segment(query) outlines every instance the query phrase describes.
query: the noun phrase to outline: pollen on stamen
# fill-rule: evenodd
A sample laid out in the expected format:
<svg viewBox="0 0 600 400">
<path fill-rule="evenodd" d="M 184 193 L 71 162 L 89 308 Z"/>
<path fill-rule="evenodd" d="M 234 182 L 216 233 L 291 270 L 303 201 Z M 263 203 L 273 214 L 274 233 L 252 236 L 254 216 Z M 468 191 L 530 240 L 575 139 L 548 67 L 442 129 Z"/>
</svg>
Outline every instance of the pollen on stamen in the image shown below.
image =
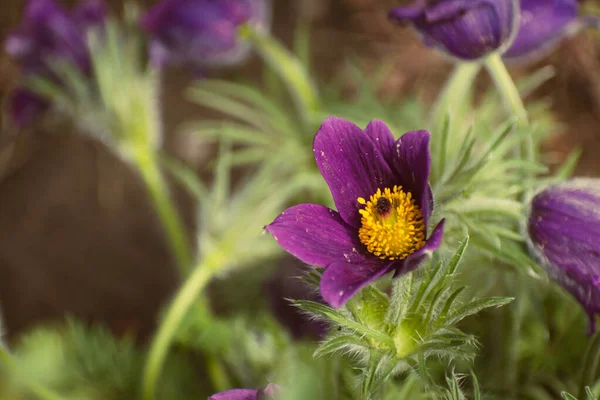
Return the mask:
<svg viewBox="0 0 600 400">
<path fill-rule="evenodd" d="M 359 231 L 359 240 L 366 246 L 368 251 L 382 259 L 397 260 L 403 259 L 425 245 L 425 226 L 421 210 L 415 203 L 411 193 L 404 192 L 399 185 L 392 188 L 378 189 L 376 193 L 371 196 L 368 201 L 363 198 L 357 198 L 358 203 L 366 207 L 358 211 L 361 215 L 361 227 Z"/>
</svg>

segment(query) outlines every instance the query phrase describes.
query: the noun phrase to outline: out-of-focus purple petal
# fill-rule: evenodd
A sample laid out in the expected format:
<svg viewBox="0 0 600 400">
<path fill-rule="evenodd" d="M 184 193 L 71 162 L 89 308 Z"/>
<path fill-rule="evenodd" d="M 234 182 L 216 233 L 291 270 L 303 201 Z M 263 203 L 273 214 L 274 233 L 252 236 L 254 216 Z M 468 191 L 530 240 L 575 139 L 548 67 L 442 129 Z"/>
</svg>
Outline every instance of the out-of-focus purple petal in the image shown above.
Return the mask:
<svg viewBox="0 0 600 400">
<path fill-rule="evenodd" d="M 264 227 L 286 251 L 306 263 L 320 267 L 325 267 L 333 261 L 356 262 L 363 262 L 367 258 L 362 252 L 363 246 L 360 242 L 355 228 L 351 227 L 344 222 L 338 213 L 324 206 L 313 204 L 301 204 L 288 209 L 281 214 L 270 224 Z"/>
<path fill-rule="evenodd" d="M 454 57 L 465 60 L 473 60 L 478 59 L 494 51 L 502 49 L 509 44 L 518 27 L 516 22 L 518 14 L 517 1 L 511 0 L 461 0 L 427 1 L 419 0 L 411 5 L 392 9 L 389 14 L 390 19 L 398 23 L 411 23 L 422 35 L 426 44 L 437 48 Z"/>
<path fill-rule="evenodd" d="M 153 64 L 159 67 L 165 65 L 165 60 L 172 64 L 184 64 L 193 68 L 202 68 L 212 66 L 224 66 L 236 64 L 244 60 L 250 52 L 250 46 L 239 38 L 238 29 L 241 24 L 250 23 L 259 28 L 267 28 L 270 24 L 270 0 L 164 0 L 147 12 L 141 19 L 141 25 L 151 38 L 151 48 L 160 48 L 159 57 L 152 59 Z"/>
<path fill-rule="evenodd" d="M 528 220 L 528 231 L 531 251 L 551 277 L 557 281 L 580 302 L 590 317 L 591 325 L 595 314 L 600 313 L 600 179 L 580 178 L 549 187 L 536 195 L 531 202 L 531 210 Z"/>
<path fill-rule="evenodd" d="M 410 4 L 405 6 L 393 8 L 389 13 L 389 18 L 397 22 L 403 22 L 403 21 L 416 19 L 422 16 L 427 6 L 427 0 L 415 0 Z"/>
<path fill-rule="evenodd" d="M 416 251 L 403 260 L 397 261 L 392 267 L 395 271 L 394 278 L 413 271 L 424 261 L 431 256 L 432 253 L 438 249 L 442 242 L 445 222 L 443 218 L 434 229 L 430 236 L 427 240 L 425 245 L 420 249 Z"/>
<path fill-rule="evenodd" d="M 354 124 L 337 117 L 329 117 L 323 123 L 316 134 L 313 145 L 313 150 L 317 165 L 331 191 L 336 207 L 342 218 L 345 222 L 355 227 L 360 227 L 359 203 L 357 201 L 358 197 L 368 198 L 380 188 L 391 187 L 395 184 L 393 173 L 373 140 Z"/>
<path fill-rule="evenodd" d="M 421 210 L 426 226 L 433 208 L 433 200 L 431 196 L 431 191 L 429 187 L 429 181 L 431 162 L 431 156 L 429 147 L 430 139 L 430 132 L 423 130 L 407 132 L 398 139 L 395 145 L 394 168 L 395 172 L 401 177 L 401 184 L 405 191 L 411 192 Z"/>
<path fill-rule="evenodd" d="M 107 11 L 106 6 L 103 0 L 88 0 L 76 5 L 71 14 L 75 20 L 83 26 L 99 26 L 104 24 L 107 16 Z"/>
<path fill-rule="evenodd" d="M 258 400 L 258 390 L 246 389 L 233 389 L 227 391 L 218 393 L 213 395 L 208 398 L 208 400 Z"/>
<path fill-rule="evenodd" d="M 11 114 L 13 122 L 19 127 L 24 127 L 34 121 L 37 116 L 41 113 L 49 106 L 49 102 L 26 89 L 18 88 L 11 93 L 9 98 Z"/>
<path fill-rule="evenodd" d="M 540 58 L 553 50 L 563 38 L 573 35 L 588 26 L 599 26 L 600 19 L 596 17 L 578 17 L 578 4 L 576 0 L 521 0 L 521 6 L 520 28 L 516 37 L 509 49 L 503 55 L 506 60 L 512 62 L 530 62 Z"/>
<path fill-rule="evenodd" d="M 356 264 L 340 261 L 332 262 L 325 271 L 321 279 L 320 286 L 322 296 L 326 302 L 335 308 L 339 308 L 363 287 L 378 279 L 389 271 L 394 262 L 376 259 L 370 262 L 365 262 L 360 264 Z"/>
</svg>

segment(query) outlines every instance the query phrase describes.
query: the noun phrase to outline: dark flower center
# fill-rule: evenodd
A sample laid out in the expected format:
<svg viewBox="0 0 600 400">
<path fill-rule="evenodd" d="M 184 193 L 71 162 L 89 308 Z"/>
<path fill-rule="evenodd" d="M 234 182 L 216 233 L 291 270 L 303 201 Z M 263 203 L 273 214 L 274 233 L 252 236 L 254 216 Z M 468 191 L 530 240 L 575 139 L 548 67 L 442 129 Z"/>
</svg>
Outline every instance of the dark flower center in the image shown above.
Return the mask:
<svg viewBox="0 0 600 400">
<path fill-rule="evenodd" d="M 376 209 L 377 211 L 380 215 L 384 215 L 388 213 L 391 209 L 392 205 L 389 199 L 384 197 L 380 197 L 379 199 L 378 197 L 376 204 Z"/>
</svg>

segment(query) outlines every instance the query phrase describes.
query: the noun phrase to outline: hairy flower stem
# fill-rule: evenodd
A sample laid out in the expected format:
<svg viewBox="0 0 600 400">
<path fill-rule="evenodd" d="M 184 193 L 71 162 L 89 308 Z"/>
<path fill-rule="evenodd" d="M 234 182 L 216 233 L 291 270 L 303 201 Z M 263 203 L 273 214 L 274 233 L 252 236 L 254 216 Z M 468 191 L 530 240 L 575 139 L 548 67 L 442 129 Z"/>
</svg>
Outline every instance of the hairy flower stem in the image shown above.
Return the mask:
<svg viewBox="0 0 600 400">
<path fill-rule="evenodd" d="M 481 64 L 474 62 L 457 62 L 455 67 L 438 96 L 430 115 L 430 126 L 433 132 L 437 133 L 443 126 L 447 116 L 453 118 L 458 114 L 462 113 L 466 105 L 466 100 L 470 99 L 469 95 L 472 90 L 473 83 L 481 69 Z"/>
<path fill-rule="evenodd" d="M 524 129 L 529 123 L 527 113 L 518 91 L 499 54 L 492 54 L 486 60 L 486 66 L 494 82 L 496 87 L 503 99 L 507 110 L 517 118 L 517 126 Z M 522 160 L 531 162 L 535 162 L 535 148 L 533 139 L 531 135 L 525 134 L 521 145 L 520 154 Z M 524 205 L 526 205 L 530 197 L 532 182 L 532 176 L 531 172 L 524 172 L 525 189 L 522 200 Z"/>
<path fill-rule="evenodd" d="M 443 129 L 452 129 L 452 127 L 446 127 L 446 122 L 449 117 L 451 121 L 460 120 L 468 105 L 472 89 L 473 83 L 481 68 L 480 63 L 470 62 L 460 62 L 455 65 L 454 69 L 437 98 L 429 118 L 431 132 L 438 137 L 445 135 Z M 433 176 L 436 181 L 441 180 L 446 159 L 445 145 L 439 140 L 432 140 L 433 153 L 438 155 L 436 162 L 432 165 L 433 171 Z"/>
<path fill-rule="evenodd" d="M 134 157 L 134 162 L 146 186 L 155 210 L 165 231 L 167 240 L 182 274 L 185 276 L 189 272 L 192 261 L 192 257 L 181 219 L 173 205 L 169 195 L 169 191 L 158 166 L 158 158 L 152 151 L 138 151 Z"/>
<path fill-rule="evenodd" d="M 519 93 L 500 55 L 495 53 L 486 58 L 486 67 L 494 82 L 496 87 L 503 99 L 507 110 L 517 118 L 517 125 L 521 130 L 529 125 L 527 113 Z M 508 324 L 504 344 L 506 355 L 504 368 L 506 375 L 506 386 L 509 390 L 508 398 L 512 399 L 516 398 L 518 375 L 518 346 L 522 318 L 521 307 L 517 304 L 507 310 Z M 524 134 L 520 150 L 520 156 L 523 161 L 535 162 L 535 150 L 533 138 L 530 134 Z M 522 203 L 526 208 L 531 194 L 533 176 L 531 172 L 524 172 L 523 176 L 525 189 L 522 195 Z M 514 277 L 508 285 L 512 287 L 518 287 L 522 288 L 523 284 L 519 277 Z"/>
<path fill-rule="evenodd" d="M 216 269 L 211 262 L 205 260 L 195 267 L 179 291 L 169 307 L 160 327 L 151 344 L 143 375 L 142 396 L 143 400 L 151 400 L 155 398 L 155 390 L 163 365 L 176 332 L 185 316 L 198 297 L 201 292 L 210 281 Z"/>
<path fill-rule="evenodd" d="M 303 65 L 302 61 L 276 41 L 269 34 L 255 30 L 251 26 L 247 25 L 239 29 L 241 37 L 250 40 L 255 49 L 269 67 L 274 70 L 284 83 L 296 105 L 297 109 L 305 124 L 309 127 L 316 112 L 321 109 L 321 102 L 315 85 Z"/>
</svg>

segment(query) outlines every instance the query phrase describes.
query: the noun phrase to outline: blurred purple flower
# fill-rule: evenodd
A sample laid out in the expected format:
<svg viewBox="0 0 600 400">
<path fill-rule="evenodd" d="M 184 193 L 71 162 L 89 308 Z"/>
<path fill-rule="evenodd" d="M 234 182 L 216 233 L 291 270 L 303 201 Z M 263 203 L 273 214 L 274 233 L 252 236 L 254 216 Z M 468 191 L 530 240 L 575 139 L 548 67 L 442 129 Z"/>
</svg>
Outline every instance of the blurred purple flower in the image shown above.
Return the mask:
<svg viewBox="0 0 600 400">
<path fill-rule="evenodd" d="M 504 58 L 508 61 L 520 61 L 529 62 L 541 57 L 554 49 L 561 39 L 577 33 L 584 28 L 590 26 L 600 27 L 600 21 L 597 17 L 587 16 L 578 18 L 578 9 L 579 5 L 576 0 L 521 0 L 520 6 L 521 10 L 520 27 L 517 35 L 511 46 L 504 54 Z"/>
<path fill-rule="evenodd" d="M 589 333 L 595 332 L 595 315 L 600 313 L 600 179 L 586 178 L 578 178 L 546 188 L 533 198 L 528 222 L 528 232 L 530 248 L 532 252 L 551 277 L 559 283 L 579 301 L 589 316 Z"/>
<path fill-rule="evenodd" d="M 163 0 L 143 16 L 141 22 L 143 29 L 151 36 L 150 49 L 150 58 L 155 67 L 162 67 L 167 64 L 185 64 L 197 70 L 209 66 L 221 66 L 237 64 L 245 59 L 249 53 L 249 46 L 239 38 L 238 29 L 241 25 L 249 22 L 261 25 L 268 24 L 270 9 L 270 1 L 264 0 Z"/>
<path fill-rule="evenodd" d="M 317 204 L 301 204 L 287 209 L 265 228 L 286 251 L 308 264 L 326 269 L 321 280 L 321 293 L 326 302 L 335 307 L 340 307 L 361 288 L 392 270 L 396 276 L 411 271 L 442 243 L 443 220 L 434 230 L 430 237 L 426 239 L 428 221 L 433 209 L 432 193 L 428 183 L 431 159 L 429 149 L 430 134 L 426 131 L 410 131 L 396 141 L 387 126 L 381 121 L 371 121 L 364 130 L 345 120 L 331 116 L 325 120 L 314 137 L 313 150 L 318 167 L 330 189 L 338 212 Z"/>
<path fill-rule="evenodd" d="M 257 390 L 249 389 L 234 389 L 212 395 L 208 400 L 261 400 L 272 399 L 278 394 L 279 390 L 278 386 L 273 384 L 269 384 L 268 386 L 262 389 Z"/>
<path fill-rule="evenodd" d="M 106 11 L 102 0 L 88 0 L 81 3 L 69 13 L 52 0 L 30 0 L 26 5 L 21 25 L 9 35 L 5 42 L 5 51 L 19 63 L 25 76 L 36 75 L 51 80 L 60 85 L 60 78 L 53 72 L 52 63 L 58 60 L 68 62 L 85 74 L 90 74 L 91 65 L 86 33 L 88 29 L 102 25 L 105 19 Z M 23 88 L 18 88 L 12 95 L 11 108 L 13 119 L 18 125 L 24 125 L 31 121 L 37 113 L 41 111 L 50 104 L 47 100 Z"/>
<path fill-rule="evenodd" d="M 416 0 L 408 6 L 394 8 L 389 13 L 389 18 L 398 23 L 410 23 L 419 31 L 427 45 L 437 48 L 456 58 L 464 60 L 473 60 L 481 58 L 494 51 L 503 51 L 510 43 L 518 28 L 518 0 Z"/>
</svg>

